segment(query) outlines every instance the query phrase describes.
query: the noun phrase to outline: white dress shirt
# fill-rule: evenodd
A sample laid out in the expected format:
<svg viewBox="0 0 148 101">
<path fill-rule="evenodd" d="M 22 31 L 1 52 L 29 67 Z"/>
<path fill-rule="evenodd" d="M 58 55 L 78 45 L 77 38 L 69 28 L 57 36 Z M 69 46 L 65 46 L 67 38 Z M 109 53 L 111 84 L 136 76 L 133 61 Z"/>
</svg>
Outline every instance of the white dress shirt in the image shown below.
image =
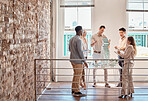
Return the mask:
<svg viewBox="0 0 148 101">
<path fill-rule="evenodd" d="M 124 38 L 120 38 L 119 42 L 118 49 L 121 50 L 126 48 L 127 38 L 125 36 Z"/>
</svg>

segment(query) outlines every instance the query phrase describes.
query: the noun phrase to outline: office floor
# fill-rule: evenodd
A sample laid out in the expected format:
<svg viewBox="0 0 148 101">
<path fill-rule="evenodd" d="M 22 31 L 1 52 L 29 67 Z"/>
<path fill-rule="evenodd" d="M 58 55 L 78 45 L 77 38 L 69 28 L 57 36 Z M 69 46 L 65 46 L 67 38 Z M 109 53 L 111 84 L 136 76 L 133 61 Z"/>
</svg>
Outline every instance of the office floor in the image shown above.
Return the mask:
<svg viewBox="0 0 148 101">
<path fill-rule="evenodd" d="M 95 88 L 92 87 L 92 84 L 90 84 L 88 85 L 89 89 L 87 90 L 85 90 L 81 89 L 81 92 L 85 94 L 87 94 L 87 96 L 83 97 L 75 97 L 71 95 L 71 83 L 67 83 L 59 82 L 61 83 L 57 82 L 59 83 L 54 83 L 50 84 L 50 86 L 45 90 L 43 94 L 46 94 L 39 97 L 38 101 L 148 101 L 148 83 L 134 83 L 135 88 L 136 86 L 135 93 L 134 95 L 133 93 L 133 97 L 128 99 L 119 99 L 118 97 L 120 94 L 120 89 L 116 87 L 116 84 L 111 83 L 111 88 L 105 88 L 103 83 L 101 83 L 97 84 L 97 87 Z M 48 95 L 49 94 L 51 95 Z"/>
</svg>

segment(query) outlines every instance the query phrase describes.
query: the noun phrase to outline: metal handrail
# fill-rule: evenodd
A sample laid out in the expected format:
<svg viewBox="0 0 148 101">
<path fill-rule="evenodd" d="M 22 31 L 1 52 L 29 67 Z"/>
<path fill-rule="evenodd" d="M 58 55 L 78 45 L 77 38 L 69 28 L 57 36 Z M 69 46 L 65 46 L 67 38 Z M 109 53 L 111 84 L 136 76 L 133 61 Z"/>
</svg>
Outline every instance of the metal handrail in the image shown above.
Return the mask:
<svg viewBox="0 0 148 101">
<path fill-rule="evenodd" d="M 62 81 L 65 83 L 80 83 L 78 82 L 66 81 Z M 131 81 L 133 82 L 137 82 L 148 83 L 148 81 Z M 121 81 L 108 81 L 108 83 L 114 83 L 119 82 Z M 38 82 L 51 82 L 49 81 L 35 81 Z M 87 83 L 95 83 L 93 82 L 84 82 Z M 98 83 L 105 83 L 103 82 L 95 82 Z"/>
<path fill-rule="evenodd" d="M 46 81 L 42 80 L 44 81 L 37 81 L 36 78 L 37 78 L 36 75 L 49 75 L 49 76 L 53 74 L 38 74 L 35 72 L 39 69 L 50 69 L 54 70 L 61 69 L 87 69 L 85 70 L 95 69 L 91 67 L 92 68 L 36 68 L 36 65 L 37 61 L 46 61 L 46 60 L 51 62 L 54 61 L 90 61 L 88 62 L 93 61 L 117 61 L 115 62 L 120 61 L 129 61 L 127 62 L 132 61 L 148 61 L 148 59 L 34 59 L 34 67 L 35 73 L 34 71 L 35 79 L 35 96 L 37 99 L 37 95 L 68 95 L 66 94 L 37 94 L 36 90 L 38 90 L 36 89 L 41 87 L 37 87 L 36 84 L 38 82 L 45 82 L 43 83 L 47 82 L 50 83 L 53 81 L 44 80 Z M 112 66 L 105 68 L 107 67 L 103 68 L 105 67 L 101 68 L 101 67 L 99 68 L 94 68 L 97 69 L 122 69 L 118 67 L 119 68 L 115 68 L 114 65 Z M 90 94 L 86 94 L 89 96 L 111 96 L 109 95 L 100 95 Z M 78 83 L 80 82 L 64 81 L 64 83 Z M 128 66 L 128 70 L 131 69 L 148 69 L 148 68 L 129 68 Z M 71 88 L 51 88 L 54 89 L 73 89 Z M 135 82 L 139 82 L 148 83 L 148 81 L 132 81 Z M 53 75 L 56 76 L 74 76 L 72 75 Z M 140 75 L 131 75 L 134 76 L 148 76 L 148 75 L 142 75 L 138 74 Z M 136 89 L 148 89 L 148 88 L 144 87 L 146 88 L 137 88 L 133 87 Z M 99 88 L 90 88 L 86 87 L 89 89 L 101 89 Z M 94 75 L 85 75 L 86 77 L 92 76 Z M 107 75 L 110 76 L 120 76 L 118 75 Z M 107 81 L 110 82 L 120 82 L 118 81 Z M 48 87 L 43 87 L 43 89 L 48 89 Z M 95 75 L 98 76 L 105 76 L 103 75 Z M 84 82 L 87 83 L 94 83 L 92 82 Z M 103 82 L 95 82 L 98 83 L 105 83 Z M 118 96 L 116 95 L 110 95 L 113 96 Z M 121 89 L 120 87 L 116 89 Z M 127 88 L 125 89 L 127 89 L 131 88 L 129 87 Z M 140 95 L 138 94 L 133 94 L 136 95 Z M 102 65 L 98 65 L 96 66 L 100 66 Z M 81 75 L 77 75 L 75 76 L 79 76 Z M 117 88 L 113 88 L 111 89 L 115 89 Z M 106 88 L 101 88 L 104 89 Z M 144 94 L 147 95 L 148 95 L 148 94 Z M 95 65 L 93 66 L 95 67 Z M 105 66 L 107 66 L 106 64 Z M 70 93 L 69 95 L 71 95 Z"/>
<path fill-rule="evenodd" d="M 142 75 L 138 74 L 140 75 L 131 75 L 134 76 L 148 76 L 148 75 L 140 74 Z M 56 76 L 74 76 L 72 75 L 53 75 Z M 74 75 L 77 76 L 94 76 L 92 75 Z M 38 75 L 45 75 L 50 76 L 50 74 L 35 74 Z M 121 76 L 119 75 L 107 75 L 110 76 Z M 94 75 L 97 76 L 105 76 L 103 75 Z"/>
<path fill-rule="evenodd" d="M 105 61 L 123 61 L 121 60 L 127 61 L 125 60 L 130 61 L 130 60 L 137 61 L 148 61 L 148 59 L 34 59 L 35 61 L 39 60 L 43 60 L 54 61 L 69 61 L 67 60 L 72 61 L 100 61 L 98 60 Z"/>
</svg>

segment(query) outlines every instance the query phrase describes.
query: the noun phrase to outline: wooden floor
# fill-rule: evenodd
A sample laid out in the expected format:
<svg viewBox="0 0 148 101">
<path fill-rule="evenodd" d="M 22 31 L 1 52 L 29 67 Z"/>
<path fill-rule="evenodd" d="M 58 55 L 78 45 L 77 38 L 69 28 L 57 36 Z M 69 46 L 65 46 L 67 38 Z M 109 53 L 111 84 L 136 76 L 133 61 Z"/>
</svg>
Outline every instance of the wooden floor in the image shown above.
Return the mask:
<svg viewBox="0 0 148 101">
<path fill-rule="evenodd" d="M 148 89 L 147 90 L 148 86 L 148 83 L 138 83 L 134 84 L 135 88 L 136 86 L 135 93 L 132 98 L 126 99 L 119 99 L 118 97 L 120 94 L 120 89 L 115 86 L 117 85 L 113 84 L 109 84 L 111 85 L 111 88 L 105 88 L 103 83 L 99 84 L 98 83 L 96 88 L 93 88 L 91 84 L 88 86 L 89 88 L 90 89 L 86 90 L 81 89 L 81 92 L 85 94 L 87 94 L 87 96 L 83 97 L 75 97 L 71 95 L 71 84 L 69 83 L 64 83 L 60 82 L 62 83 L 52 83 L 44 92 L 44 94 L 48 94 L 46 95 L 41 95 L 39 99 L 37 100 L 40 101 L 148 101 Z M 144 89 L 141 89 L 141 87 L 146 88 Z M 59 89 L 54 89 L 57 88 Z M 63 89 L 64 88 L 66 89 Z M 51 95 L 48 95 L 49 94 Z"/>
</svg>

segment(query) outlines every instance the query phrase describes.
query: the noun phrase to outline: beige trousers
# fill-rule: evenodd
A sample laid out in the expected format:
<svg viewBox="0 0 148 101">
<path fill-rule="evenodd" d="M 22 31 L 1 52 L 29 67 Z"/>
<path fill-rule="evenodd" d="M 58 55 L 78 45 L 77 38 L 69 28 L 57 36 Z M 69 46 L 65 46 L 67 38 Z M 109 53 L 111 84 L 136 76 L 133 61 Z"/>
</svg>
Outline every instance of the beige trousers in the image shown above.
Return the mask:
<svg viewBox="0 0 148 101">
<path fill-rule="evenodd" d="M 128 71 L 128 64 L 126 64 L 128 63 L 124 64 L 124 66 L 122 70 L 122 86 L 121 95 L 127 95 L 131 93 L 134 93 L 133 78 L 132 77 L 132 69 L 129 69 Z M 129 68 L 132 68 L 133 66 L 133 64 L 129 64 Z M 129 76 L 128 74 L 129 72 Z"/>
<path fill-rule="evenodd" d="M 85 83 L 85 66 L 83 65 L 82 77 L 81 77 L 80 81 L 81 83 Z"/>
<path fill-rule="evenodd" d="M 79 86 L 80 84 L 80 80 L 82 76 L 83 66 L 83 64 L 81 64 L 71 63 L 73 67 L 74 74 L 73 75 L 73 80 L 72 87 L 72 91 L 76 92 L 80 92 Z"/>
<path fill-rule="evenodd" d="M 108 74 L 107 69 L 104 69 L 104 78 L 105 84 L 108 83 Z M 93 82 L 96 83 L 96 72 L 97 68 L 95 67 L 93 70 Z M 94 62 L 97 64 L 97 61 Z"/>
</svg>

